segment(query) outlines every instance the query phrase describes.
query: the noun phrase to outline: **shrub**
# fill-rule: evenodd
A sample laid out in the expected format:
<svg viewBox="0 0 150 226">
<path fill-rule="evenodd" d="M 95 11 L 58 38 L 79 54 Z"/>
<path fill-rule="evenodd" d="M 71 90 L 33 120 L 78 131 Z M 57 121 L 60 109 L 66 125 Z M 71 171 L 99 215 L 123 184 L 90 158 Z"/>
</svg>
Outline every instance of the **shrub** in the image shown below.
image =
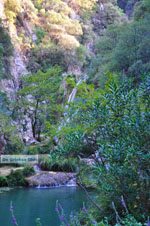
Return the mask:
<svg viewBox="0 0 150 226">
<path fill-rule="evenodd" d="M 56 159 L 55 160 L 47 157 L 42 157 L 39 162 L 40 168 L 43 170 L 47 171 L 64 172 L 73 172 L 77 171 L 77 165 L 75 160 L 73 159 L 66 159 L 68 160 L 60 158 Z"/>
<path fill-rule="evenodd" d="M 74 149 L 77 143 L 77 149 L 84 141 L 86 136 L 80 136 L 86 132 L 87 136 L 93 137 L 93 144 L 91 142 L 91 146 L 95 143 L 95 156 L 96 160 L 95 164 L 91 170 L 93 174 L 91 178 L 92 182 L 95 177 L 96 187 L 101 195 L 98 197 L 98 201 L 102 207 L 101 217 L 106 216 L 113 221 L 115 218 L 111 204 L 113 200 L 120 212 L 122 212 L 120 205 L 120 196 L 123 194 L 128 205 L 129 212 L 138 220 L 143 220 L 143 216 L 148 216 L 150 209 L 150 202 L 149 198 L 150 192 L 150 185 L 149 181 L 150 177 L 149 160 L 150 162 L 149 149 L 149 109 L 150 105 L 149 96 L 150 77 L 147 74 L 138 87 L 133 88 L 130 82 L 119 82 L 115 77 L 108 74 L 109 78 L 105 90 L 90 90 L 90 87 L 85 88 L 82 83 L 83 93 L 78 102 L 71 106 L 70 112 L 76 108 L 76 114 L 74 114 L 66 127 L 67 134 L 63 133 L 64 138 L 63 142 L 64 146 L 64 155 L 70 155 L 74 154 Z M 89 175 L 86 170 L 84 177 L 86 178 L 83 182 L 87 183 L 87 175 L 89 180 Z M 70 134 L 74 131 L 76 136 L 68 136 L 70 129 Z M 80 146 L 82 154 L 82 146 Z"/>
<path fill-rule="evenodd" d="M 66 160 L 65 160 L 62 165 L 63 171 L 66 172 L 76 172 L 77 170 L 77 165 L 75 161 L 76 160 L 70 159 Z"/>
<path fill-rule="evenodd" d="M 35 172 L 33 165 L 29 165 L 29 164 L 25 166 L 23 170 L 23 176 L 26 176 L 24 177 L 29 176 L 30 176 L 36 173 Z"/>
<path fill-rule="evenodd" d="M 22 170 L 18 170 L 14 171 L 12 169 L 11 173 L 7 176 L 8 181 L 8 185 L 11 186 L 21 186 L 25 185 L 24 177 L 23 172 Z"/>
<path fill-rule="evenodd" d="M 49 171 L 51 170 L 51 163 L 49 158 L 47 157 L 41 157 L 39 160 L 39 165 L 42 170 Z"/>
<path fill-rule="evenodd" d="M 7 186 L 8 185 L 8 181 L 6 177 L 5 176 L 1 176 L 0 174 L 0 187 Z"/>
<path fill-rule="evenodd" d="M 26 147 L 25 148 L 24 153 L 27 154 L 31 155 L 35 155 L 38 154 L 38 147 L 36 146 L 28 146 Z"/>
</svg>

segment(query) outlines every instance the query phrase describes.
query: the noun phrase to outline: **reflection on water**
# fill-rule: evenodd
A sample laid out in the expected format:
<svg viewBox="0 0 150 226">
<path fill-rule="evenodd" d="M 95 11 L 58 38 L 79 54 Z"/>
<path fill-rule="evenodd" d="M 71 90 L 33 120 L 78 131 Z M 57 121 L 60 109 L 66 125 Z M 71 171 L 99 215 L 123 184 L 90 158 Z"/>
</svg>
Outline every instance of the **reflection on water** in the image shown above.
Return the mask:
<svg viewBox="0 0 150 226">
<path fill-rule="evenodd" d="M 73 211 L 77 211 L 81 208 L 83 203 L 86 199 L 86 195 L 80 188 L 76 187 L 61 187 L 59 188 L 44 189 L 24 188 L 19 188 L 0 194 L 0 225 L 5 226 L 9 226 L 13 225 L 12 222 L 9 210 L 10 203 L 12 200 L 14 207 L 15 215 L 17 219 L 19 226 L 35 226 L 35 218 L 41 218 L 42 226 L 59 226 L 60 222 L 58 217 L 55 211 L 56 201 L 58 200 L 64 208 L 64 211 L 67 216 Z"/>
</svg>

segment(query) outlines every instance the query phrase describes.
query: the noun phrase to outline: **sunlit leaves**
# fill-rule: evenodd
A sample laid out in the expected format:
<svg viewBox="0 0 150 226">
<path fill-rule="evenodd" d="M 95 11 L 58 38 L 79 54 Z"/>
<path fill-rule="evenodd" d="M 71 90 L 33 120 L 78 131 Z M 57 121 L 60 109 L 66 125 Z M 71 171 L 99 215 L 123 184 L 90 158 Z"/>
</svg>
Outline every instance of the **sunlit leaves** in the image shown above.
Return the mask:
<svg viewBox="0 0 150 226">
<path fill-rule="evenodd" d="M 115 77 L 110 74 L 105 90 L 94 90 L 92 86 L 87 85 L 83 83 L 78 87 L 78 97 L 75 103 L 71 104 L 69 113 L 70 121 L 62 130 L 64 132 L 63 137 L 65 145 L 62 144 L 63 152 L 71 155 L 78 154 L 82 156 L 88 155 L 92 153 L 97 153 L 96 163 L 93 168 L 93 176 L 95 175 L 97 187 L 105 199 L 104 209 L 107 201 L 107 206 L 114 200 L 119 205 L 118 200 L 123 193 L 129 205 L 130 210 L 132 213 L 135 205 L 142 211 L 148 212 L 150 208 L 150 202 L 146 197 L 150 195 L 150 185 L 149 181 L 150 175 L 149 163 L 150 159 L 149 154 L 149 142 L 150 138 L 149 133 L 149 97 L 149 75 L 147 74 L 138 88 L 132 88 L 131 83 L 126 81 L 122 82 L 118 82 Z M 78 136 L 78 132 L 84 135 L 82 136 Z M 139 199 L 135 199 L 138 195 Z"/>
<path fill-rule="evenodd" d="M 60 104 L 59 105 L 60 88 L 60 84 L 62 79 L 61 70 L 60 68 L 56 66 L 57 67 L 52 67 L 47 71 L 45 73 L 41 71 L 39 71 L 35 74 L 31 75 L 27 75 L 23 77 L 23 83 L 24 87 L 18 91 L 18 97 L 19 97 L 16 104 L 16 109 L 20 115 L 21 118 L 28 117 L 30 118 L 32 123 L 33 137 L 36 138 L 37 134 L 37 133 L 45 131 L 50 130 L 51 127 L 52 131 L 54 129 L 53 124 L 54 126 L 57 122 L 58 112 L 61 112 L 62 108 Z M 21 112 L 24 114 L 20 114 Z M 47 128 L 45 127 L 48 126 Z"/>
<path fill-rule="evenodd" d="M 9 21 L 13 23 L 14 22 L 16 17 L 19 12 L 21 12 L 22 8 L 20 0 L 5 0 L 5 12 L 8 19 L 9 17 Z"/>
</svg>

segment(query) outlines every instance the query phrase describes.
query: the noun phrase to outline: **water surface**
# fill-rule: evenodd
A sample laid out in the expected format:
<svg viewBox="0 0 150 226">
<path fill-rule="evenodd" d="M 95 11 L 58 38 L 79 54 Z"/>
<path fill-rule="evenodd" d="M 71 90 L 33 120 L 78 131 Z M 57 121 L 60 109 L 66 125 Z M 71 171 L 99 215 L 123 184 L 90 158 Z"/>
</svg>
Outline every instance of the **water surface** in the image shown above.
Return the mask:
<svg viewBox="0 0 150 226">
<path fill-rule="evenodd" d="M 58 217 L 55 211 L 56 203 L 56 199 L 60 202 L 64 209 L 65 214 L 68 216 L 73 211 L 78 211 L 83 206 L 83 202 L 86 201 L 86 196 L 84 192 L 78 187 L 61 187 L 59 188 L 44 189 L 28 188 L 19 188 L 11 190 L 11 191 L 0 194 L 0 225 L 3 226 L 13 226 L 13 225 L 9 209 L 10 204 L 11 200 L 13 203 L 15 215 L 17 219 L 19 226 L 36 226 L 35 219 L 40 217 L 41 219 L 42 226 L 60 226 L 60 222 Z"/>
</svg>

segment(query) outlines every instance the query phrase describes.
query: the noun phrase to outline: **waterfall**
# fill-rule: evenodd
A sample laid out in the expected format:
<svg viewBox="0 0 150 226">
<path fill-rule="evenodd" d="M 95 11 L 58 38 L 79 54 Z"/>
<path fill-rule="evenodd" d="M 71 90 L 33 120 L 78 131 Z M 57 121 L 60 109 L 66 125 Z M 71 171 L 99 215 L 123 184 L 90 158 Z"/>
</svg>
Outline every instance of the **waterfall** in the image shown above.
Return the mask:
<svg viewBox="0 0 150 226">
<path fill-rule="evenodd" d="M 37 172 L 41 172 L 41 171 L 40 167 L 36 164 L 34 166 L 34 170 Z"/>
<path fill-rule="evenodd" d="M 73 102 L 76 96 L 77 90 L 77 86 L 83 82 L 87 82 L 86 81 L 88 77 L 87 75 L 84 75 L 83 78 L 79 78 L 79 79 L 76 85 L 73 89 L 70 95 L 69 96 L 67 103 L 69 104 L 69 103 Z M 66 105 L 66 109 L 67 107 L 69 105 Z"/>
<path fill-rule="evenodd" d="M 68 104 L 74 101 L 77 93 L 77 86 L 83 82 L 87 82 L 86 81 L 88 77 L 87 75 L 82 76 L 84 77 L 79 78 L 79 79 L 76 85 L 73 89 L 69 96 L 67 103 L 67 106 L 66 104 L 65 109 L 68 109 L 69 105 Z M 69 123 L 70 119 L 71 118 L 67 117 L 67 112 L 65 112 L 64 115 L 64 119 L 58 128 L 58 133 L 62 128 L 62 127 L 68 123 Z M 59 140 L 56 135 L 55 140 L 57 144 L 59 141 Z M 78 111 L 74 112 L 74 114 L 78 113 L 76 112 Z"/>
<path fill-rule="evenodd" d="M 72 177 L 74 178 L 70 179 L 66 185 L 66 186 L 71 187 L 77 186 L 77 182 L 76 179 L 77 181 L 76 177 Z"/>
<path fill-rule="evenodd" d="M 76 85 L 73 89 L 70 95 L 69 96 L 67 103 L 73 102 L 76 96 L 77 90 L 77 86 L 84 80 L 80 79 L 79 80 Z"/>
<path fill-rule="evenodd" d="M 35 187 L 35 188 L 42 189 L 54 188 L 65 187 L 65 186 L 68 187 L 74 187 L 78 186 L 77 183 L 77 178 L 76 177 L 72 177 L 69 181 L 64 184 L 60 184 L 62 183 L 58 184 L 60 183 L 53 185 L 55 184 L 51 185 L 47 186 L 49 185 L 40 185 L 40 184 Z"/>
<path fill-rule="evenodd" d="M 79 78 L 79 79 L 76 85 L 73 89 L 68 98 L 67 105 L 66 104 L 65 109 L 68 109 L 69 105 L 68 104 L 74 101 L 77 93 L 77 86 L 83 82 L 87 82 L 86 81 L 88 77 L 89 76 L 85 75 L 84 78 Z M 70 119 L 71 118 L 67 117 L 67 112 L 64 113 L 64 117 L 65 121 L 64 119 L 61 124 L 58 128 L 58 132 L 60 131 L 62 127 L 68 123 L 69 123 Z M 58 143 L 58 139 L 56 136 L 55 139 L 56 143 Z M 76 112 L 75 113 L 76 115 Z"/>
</svg>

